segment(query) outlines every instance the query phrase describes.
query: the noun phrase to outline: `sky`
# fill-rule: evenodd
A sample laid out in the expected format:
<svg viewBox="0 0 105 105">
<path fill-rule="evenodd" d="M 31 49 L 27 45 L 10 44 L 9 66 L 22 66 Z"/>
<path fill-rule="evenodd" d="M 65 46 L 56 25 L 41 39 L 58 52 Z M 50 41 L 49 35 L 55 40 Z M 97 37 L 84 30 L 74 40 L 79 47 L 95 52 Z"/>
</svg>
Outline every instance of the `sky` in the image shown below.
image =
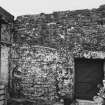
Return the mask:
<svg viewBox="0 0 105 105">
<path fill-rule="evenodd" d="M 0 6 L 16 17 L 22 15 L 36 14 L 43 13 L 51 13 L 55 11 L 62 11 L 71 10 L 86 9 L 98 8 L 101 5 L 105 4 L 105 0 L 0 0 Z"/>
</svg>

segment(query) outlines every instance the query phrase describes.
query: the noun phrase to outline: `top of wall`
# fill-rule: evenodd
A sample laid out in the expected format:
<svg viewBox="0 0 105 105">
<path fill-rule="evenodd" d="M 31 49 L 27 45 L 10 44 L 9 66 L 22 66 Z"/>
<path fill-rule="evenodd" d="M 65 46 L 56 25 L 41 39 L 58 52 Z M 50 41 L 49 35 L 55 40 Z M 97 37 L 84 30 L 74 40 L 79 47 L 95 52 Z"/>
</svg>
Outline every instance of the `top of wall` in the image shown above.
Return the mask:
<svg viewBox="0 0 105 105">
<path fill-rule="evenodd" d="M 90 16 L 99 14 L 99 18 L 102 17 L 104 17 L 105 8 L 105 4 L 102 5 L 98 7 L 100 8 L 87 9 L 75 10 L 69 11 L 71 10 L 63 11 L 56 11 L 50 14 L 40 13 L 41 14 L 27 15 L 28 14 L 24 15 L 18 16 L 16 20 L 21 18 L 28 17 L 30 18 L 31 16 L 37 19 L 38 18 L 44 18 L 44 15 L 46 17 L 51 16 L 51 18 L 55 18 L 64 17 L 62 18 L 66 17 L 64 18 L 69 17 L 77 18 L 75 17 L 79 15 L 81 15 L 79 14 L 86 16 Z"/>
</svg>

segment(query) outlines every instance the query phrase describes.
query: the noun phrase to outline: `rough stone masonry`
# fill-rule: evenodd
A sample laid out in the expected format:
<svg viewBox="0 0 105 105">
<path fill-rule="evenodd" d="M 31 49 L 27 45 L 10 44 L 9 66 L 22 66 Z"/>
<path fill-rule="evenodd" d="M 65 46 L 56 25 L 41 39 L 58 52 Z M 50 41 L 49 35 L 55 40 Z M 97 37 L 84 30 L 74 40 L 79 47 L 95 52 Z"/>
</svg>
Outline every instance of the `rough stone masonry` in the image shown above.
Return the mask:
<svg viewBox="0 0 105 105">
<path fill-rule="evenodd" d="M 17 17 L 14 24 L 14 46 L 12 47 L 11 54 L 11 71 L 16 71 L 14 72 L 15 76 L 15 81 L 17 81 L 17 84 L 15 84 L 15 90 L 18 98 L 18 93 L 21 93 L 21 96 L 31 99 L 41 99 L 46 101 L 44 102 L 53 102 L 57 100 L 60 96 L 72 98 L 74 93 L 74 58 L 78 57 L 80 58 L 84 57 L 90 59 L 90 58 L 97 59 L 95 58 L 105 59 L 105 5 L 103 5 L 96 9 L 87 10 L 89 9 L 70 11 L 53 12 L 52 14 L 46 14 L 42 13 L 37 15 L 26 15 Z"/>
</svg>

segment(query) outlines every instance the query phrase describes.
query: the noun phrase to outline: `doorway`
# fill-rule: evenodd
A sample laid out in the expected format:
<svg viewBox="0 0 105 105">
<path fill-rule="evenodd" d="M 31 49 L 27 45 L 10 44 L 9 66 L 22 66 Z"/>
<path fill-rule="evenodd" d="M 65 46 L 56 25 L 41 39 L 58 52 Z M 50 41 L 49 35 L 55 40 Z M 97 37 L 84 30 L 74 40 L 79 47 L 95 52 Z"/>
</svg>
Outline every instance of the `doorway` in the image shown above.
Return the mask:
<svg viewBox="0 0 105 105">
<path fill-rule="evenodd" d="M 96 94 L 97 95 L 98 90 L 97 86 L 98 84 L 102 84 L 102 80 L 104 79 L 104 61 L 99 59 L 86 59 L 82 58 L 84 59 L 75 59 L 75 97 L 76 99 L 89 100 L 93 100 L 93 98 Z"/>
</svg>

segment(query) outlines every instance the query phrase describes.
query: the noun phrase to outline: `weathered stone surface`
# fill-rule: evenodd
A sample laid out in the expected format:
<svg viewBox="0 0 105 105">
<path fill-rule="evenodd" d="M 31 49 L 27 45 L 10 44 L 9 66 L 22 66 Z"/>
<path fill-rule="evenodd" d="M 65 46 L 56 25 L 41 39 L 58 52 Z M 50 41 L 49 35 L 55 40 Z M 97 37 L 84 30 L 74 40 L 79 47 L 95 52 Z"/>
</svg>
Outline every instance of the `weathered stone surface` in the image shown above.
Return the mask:
<svg viewBox="0 0 105 105">
<path fill-rule="evenodd" d="M 101 59 L 105 59 L 105 7 L 104 5 L 98 8 L 98 9 L 69 11 L 55 12 L 51 14 L 46 14 L 42 13 L 38 15 L 29 15 L 19 16 L 16 20 L 14 26 L 15 26 L 14 41 L 15 45 L 13 51 L 16 54 L 12 54 L 13 68 L 15 68 L 18 64 L 18 69 L 25 73 L 26 77 L 20 81 L 19 85 L 22 86 L 22 91 L 26 97 L 31 98 L 37 97 L 41 99 L 51 100 L 56 99 L 59 93 L 61 95 L 59 96 L 71 97 L 73 96 L 74 76 L 74 58 L 77 57 L 83 58 L 82 57 L 90 59 L 91 58 L 95 59 L 97 58 Z M 46 84 L 45 78 L 46 72 L 51 74 L 51 77 L 47 76 L 47 85 Z M 38 47 L 34 46 L 38 45 Z M 42 76 L 40 79 L 40 75 Z M 46 93 L 46 97 L 44 96 Z M 54 50 L 51 49 L 54 48 Z M 45 48 L 48 47 L 50 48 Z"/>
<path fill-rule="evenodd" d="M 0 8 L 0 105 L 7 104 L 8 89 L 7 88 L 9 81 L 9 64 L 10 58 L 9 60 L 10 56 L 10 51 L 11 47 L 10 47 L 12 44 L 12 38 L 13 32 L 12 34 L 13 25 L 13 21 L 14 17 L 1 7 Z"/>
<path fill-rule="evenodd" d="M 0 71 L 1 69 L 0 73 L 1 73 L 0 77 L 3 82 L 7 84 L 8 82 L 8 74 L 9 72 L 8 67 L 9 63 L 8 65 L 9 61 L 8 63 L 9 51 L 11 49 L 5 46 L 1 46 L 1 62 Z"/>
<path fill-rule="evenodd" d="M 33 46 L 22 46 L 15 50 L 19 55 L 18 59 L 16 58 L 13 59 L 13 69 L 16 69 L 14 74 L 15 76 L 18 75 L 21 77 L 21 80 L 17 82 L 18 78 L 19 77 L 15 77 L 15 79 L 14 83 L 15 87 L 14 88 L 18 90 L 19 89 L 21 89 L 21 94 L 23 94 L 26 98 L 34 100 L 35 99 L 40 99 L 45 100 L 45 102 L 53 102 L 57 102 L 55 101 L 59 98 L 58 95 L 59 94 L 63 96 L 66 94 L 70 97 L 72 97 L 73 85 L 73 68 L 72 59 L 67 60 L 65 57 L 67 55 L 65 55 L 56 51 L 58 50 L 52 48 L 40 46 L 35 46 L 35 45 Z M 19 75 L 18 72 L 21 72 Z M 66 67 L 69 66 L 70 68 Z M 20 97 L 18 96 L 17 96 L 15 97 Z M 17 65 L 17 69 L 16 67 Z M 58 88 L 59 86 L 59 90 Z"/>
<path fill-rule="evenodd" d="M 3 24 L 1 24 L 1 41 L 9 43 L 11 43 L 12 36 L 11 29 L 11 25 Z"/>
<path fill-rule="evenodd" d="M 81 46 L 81 50 L 85 50 L 96 51 L 105 50 L 104 48 L 105 44 L 105 40 L 104 35 L 105 31 L 104 26 L 105 21 L 104 14 L 104 6 L 100 6 L 98 9 L 88 10 L 67 11 L 61 12 L 55 12 L 51 14 L 47 14 L 31 15 L 19 16 L 15 22 L 15 41 L 22 44 L 23 43 L 36 44 L 40 44 L 46 46 L 50 46 L 55 48 L 59 48 L 61 46 L 63 47 L 68 45 L 69 49 L 71 50 L 75 48 L 76 47 L 75 44 L 79 44 Z"/>
</svg>

